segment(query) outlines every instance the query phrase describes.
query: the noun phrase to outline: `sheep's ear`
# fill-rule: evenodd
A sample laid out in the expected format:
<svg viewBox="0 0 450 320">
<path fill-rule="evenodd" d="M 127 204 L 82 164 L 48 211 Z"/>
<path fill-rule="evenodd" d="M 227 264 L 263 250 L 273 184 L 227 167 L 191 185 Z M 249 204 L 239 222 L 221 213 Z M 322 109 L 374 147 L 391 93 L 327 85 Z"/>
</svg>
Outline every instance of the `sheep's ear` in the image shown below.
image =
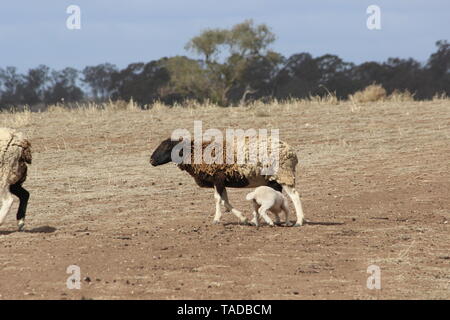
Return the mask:
<svg viewBox="0 0 450 320">
<path fill-rule="evenodd" d="M 170 137 L 169 140 L 171 144 L 171 148 L 172 148 L 179 144 L 179 143 L 184 141 L 182 136 L 181 138 L 180 136 L 180 138 L 174 140 L 173 141 Z"/>
<path fill-rule="evenodd" d="M 178 138 L 174 138 L 170 137 L 167 139 L 166 140 L 174 142 L 176 141 L 179 142 L 183 140 L 183 137 L 182 136 Z"/>
</svg>

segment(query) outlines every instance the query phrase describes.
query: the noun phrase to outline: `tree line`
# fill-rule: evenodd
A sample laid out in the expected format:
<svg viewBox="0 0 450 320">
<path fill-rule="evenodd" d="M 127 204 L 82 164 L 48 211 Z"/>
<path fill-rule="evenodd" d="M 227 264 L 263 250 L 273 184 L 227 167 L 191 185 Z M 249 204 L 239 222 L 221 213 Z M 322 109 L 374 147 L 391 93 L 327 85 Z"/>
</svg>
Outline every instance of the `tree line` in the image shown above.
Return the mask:
<svg viewBox="0 0 450 320">
<path fill-rule="evenodd" d="M 121 70 L 111 63 L 88 66 L 81 70 L 69 67 L 62 70 L 53 70 L 44 65 L 30 69 L 24 74 L 20 74 L 15 67 L 0 68 L 0 109 L 26 105 L 30 106 L 91 101 L 101 102 L 108 100 L 133 100 L 143 106 L 158 101 L 171 105 L 189 100 L 208 101 L 225 106 L 256 100 L 302 98 L 333 93 L 341 100 L 373 83 L 382 85 L 388 93 L 408 90 L 417 100 L 429 99 L 438 94 L 450 95 L 450 45 L 446 40 L 436 41 L 436 50 L 424 64 L 412 59 L 390 58 L 384 62 L 367 62 L 359 64 L 343 61 L 340 57 L 330 54 L 314 57 L 308 53 L 300 53 L 285 57 L 269 48 L 277 38 L 266 24 L 255 25 L 250 19 L 227 29 L 207 29 L 189 41 L 185 48 L 198 56 L 197 60 L 184 56 L 166 57 L 145 63 L 132 63 Z"/>
</svg>

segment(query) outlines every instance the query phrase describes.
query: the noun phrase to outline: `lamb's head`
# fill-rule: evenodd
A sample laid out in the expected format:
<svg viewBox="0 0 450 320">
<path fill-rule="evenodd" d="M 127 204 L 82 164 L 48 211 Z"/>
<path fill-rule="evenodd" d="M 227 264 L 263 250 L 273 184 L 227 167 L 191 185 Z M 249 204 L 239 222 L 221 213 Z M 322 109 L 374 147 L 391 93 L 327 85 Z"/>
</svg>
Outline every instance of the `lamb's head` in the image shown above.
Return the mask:
<svg viewBox="0 0 450 320">
<path fill-rule="evenodd" d="M 155 150 L 151 156 L 150 158 L 150 162 L 153 166 L 157 166 L 162 165 L 168 163 L 172 161 L 172 151 L 173 149 L 180 141 L 177 140 L 175 141 L 170 138 L 168 138 L 160 143 L 160 144 Z"/>
</svg>

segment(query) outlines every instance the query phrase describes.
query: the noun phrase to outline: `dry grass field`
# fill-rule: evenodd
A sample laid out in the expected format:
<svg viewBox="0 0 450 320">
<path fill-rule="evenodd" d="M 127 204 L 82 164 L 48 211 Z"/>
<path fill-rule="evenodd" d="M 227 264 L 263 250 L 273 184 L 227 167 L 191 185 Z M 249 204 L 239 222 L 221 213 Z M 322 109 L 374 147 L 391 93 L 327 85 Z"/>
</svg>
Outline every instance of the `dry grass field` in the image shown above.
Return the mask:
<svg viewBox="0 0 450 320">
<path fill-rule="evenodd" d="M 298 101 L 230 108 L 199 106 L 168 108 L 158 105 L 149 110 L 139 110 L 132 105 L 119 107 L 108 105 L 103 111 L 92 106 L 70 111 L 57 106 L 40 113 L 0 113 L 0 126 L 13 126 L 27 133 L 33 145 L 33 160 L 25 186 L 31 193 L 25 232 L 17 232 L 15 218 L 16 200 L 4 226 L 0 226 L 0 299 L 423 299 L 450 299 L 450 99 L 436 99 L 428 102 L 390 101 L 359 104 L 354 102 Z M 297 177 L 306 217 L 312 222 L 300 228 L 262 226 L 259 230 L 251 226 L 238 225 L 235 215 L 224 214 L 221 225 L 212 225 L 214 202 L 212 190 L 198 188 L 192 178 L 171 164 L 154 168 L 148 163 L 152 150 L 176 128 L 193 130 L 193 120 L 203 120 L 203 128 L 279 128 L 280 137 L 296 149 L 300 160 Z M 249 189 L 229 189 L 230 202 L 251 217 L 251 204 L 244 199 Z M 69 290 L 66 286 L 68 265 L 79 265 L 83 279 L 81 290 Z M 370 264 L 381 267 L 381 290 L 369 290 L 366 285 Z"/>
</svg>

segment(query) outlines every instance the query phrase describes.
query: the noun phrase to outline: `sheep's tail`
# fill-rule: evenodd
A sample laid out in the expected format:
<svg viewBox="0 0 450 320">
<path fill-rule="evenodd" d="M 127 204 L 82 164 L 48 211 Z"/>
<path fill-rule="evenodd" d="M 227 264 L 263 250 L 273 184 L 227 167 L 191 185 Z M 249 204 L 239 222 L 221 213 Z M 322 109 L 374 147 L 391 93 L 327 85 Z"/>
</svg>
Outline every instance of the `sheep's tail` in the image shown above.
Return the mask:
<svg viewBox="0 0 450 320">
<path fill-rule="evenodd" d="M 254 199 L 255 195 L 255 192 L 251 192 L 247 194 L 246 199 L 246 200 L 250 200 L 249 201 Z"/>
<path fill-rule="evenodd" d="M 28 140 L 24 139 L 23 139 L 20 144 L 20 145 L 22 148 L 22 152 L 21 159 L 25 162 L 29 164 L 33 163 L 32 162 L 31 145 L 31 144 Z"/>
</svg>

